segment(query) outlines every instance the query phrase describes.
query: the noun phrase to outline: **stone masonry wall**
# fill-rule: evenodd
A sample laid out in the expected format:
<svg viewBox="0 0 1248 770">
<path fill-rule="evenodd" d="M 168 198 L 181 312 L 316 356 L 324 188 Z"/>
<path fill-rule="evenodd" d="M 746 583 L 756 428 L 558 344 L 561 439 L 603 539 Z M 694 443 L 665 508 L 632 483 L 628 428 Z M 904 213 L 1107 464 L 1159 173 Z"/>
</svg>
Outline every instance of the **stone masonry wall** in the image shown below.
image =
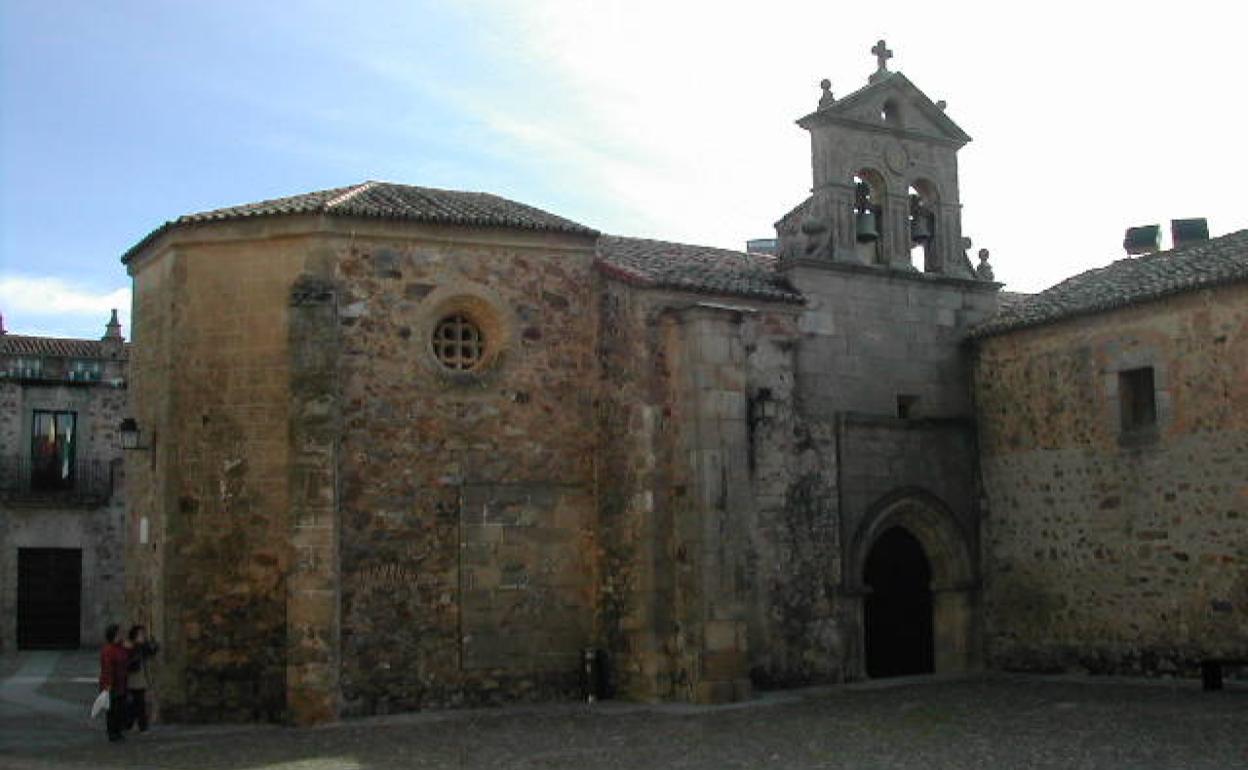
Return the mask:
<svg viewBox="0 0 1248 770">
<path fill-rule="evenodd" d="M 165 566 L 165 511 L 171 509 L 169 501 L 177 498 L 166 487 L 169 470 L 168 442 L 154 444 L 153 430 L 168 419 L 171 401 L 170 389 L 173 315 L 175 308 L 173 258 L 166 254 L 129 269 L 133 279 L 131 348 L 128 388 L 130 399 L 128 414 L 134 417 L 143 431 L 140 442 L 149 448 L 127 452 L 123 459 L 128 483 L 125 550 L 125 605 L 131 617 L 141 618 L 162 647 L 159 666 L 153 666 L 153 717 L 162 718 L 165 702 L 176 704 L 185 700 L 185 681 L 181 674 L 182 648 L 176 624 L 170 622 L 164 599 L 166 586 L 162 578 Z"/>
<path fill-rule="evenodd" d="M 603 626 L 619 663 L 621 689 L 638 697 L 691 698 L 708 638 L 706 618 L 685 610 L 731 599 L 727 586 L 739 586 L 745 596 L 744 649 L 753 683 L 763 688 L 835 681 L 860 675 L 859 606 L 845 596 L 846 547 L 874 503 L 901 489 L 938 497 L 955 518 L 948 527 L 962 535 L 961 553 L 973 553 L 978 515 L 964 335 L 967 327 L 994 311 L 993 285 L 851 268 L 834 270 L 804 269 L 794 277 L 811 301 L 805 308 L 736 301 L 715 306 L 736 308 L 740 320 L 716 333 L 725 351 L 739 350 L 737 368 L 705 362 L 699 348 L 703 339 L 682 317 L 699 298 L 610 286 L 604 304 L 604 370 L 602 470 L 621 486 L 603 486 L 600 510 L 605 561 Z M 693 535 L 688 522 L 714 520 L 720 477 L 703 471 L 729 455 L 734 424 L 742 426 L 746 468 L 730 474 L 749 483 L 730 497 L 744 508 L 716 548 L 739 549 L 737 582 L 716 583 L 714 574 L 692 581 L 685 573 L 718 559 L 695 560 L 691 547 L 717 540 Z M 896 418 L 896 396 L 916 395 L 916 420 Z M 715 443 L 697 421 L 713 414 L 725 423 L 715 429 Z M 848 430 L 839 419 L 851 414 L 868 417 Z M 974 574 L 975 565 L 967 563 L 949 573 Z M 715 641 L 728 638 L 717 625 Z"/>
<path fill-rule="evenodd" d="M 902 136 L 886 138 L 876 132 L 848 128 L 840 122 L 815 126 L 811 132 L 814 195 L 805 214 L 831 229 L 833 237 L 835 260 L 872 263 L 878 258 L 887 263 L 970 278 L 960 244 L 962 238 L 956 150 L 942 143 Z M 855 198 L 854 175 L 862 175 L 871 181 L 876 204 L 882 209 L 877 225 L 881 238 L 877 245 L 857 242 L 853 209 Z M 934 215 L 934 232 L 925 254 L 912 253 L 909 235 L 909 187 L 922 189 L 926 204 Z M 800 256 L 805 245 L 801 233 L 790 221 L 778 231 L 785 256 Z M 863 106 L 868 122 L 878 115 L 879 104 Z M 916 112 L 909 113 L 912 120 L 920 118 Z"/>
<path fill-rule="evenodd" d="M 988 647 L 993 665 L 1009 668 L 1109 672 L 1189 672 L 1203 653 L 1248 655 L 1248 288 L 1242 285 L 1194 293 L 982 340 L 975 372 L 984 476 L 990 511 L 985 523 L 984 550 Z M 1124 435 L 1119 426 L 1118 371 L 1146 365 L 1154 366 L 1158 425 L 1150 436 Z"/>
<path fill-rule="evenodd" d="M 828 439 L 821 426 L 802 417 L 796 375 L 801 307 L 769 309 L 744 318 L 740 329 L 746 360 L 746 417 L 749 446 L 749 467 L 755 504 L 751 526 L 751 548 L 747 565 L 753 603 L 749 615 L 750 676 L 755 686 L 763 688 L 840 681 L 844 650 L 837 623 L 835 593 L 840 561 L 835 492 L 826 458 L 818 449 L 821 439 Z"/>
<path fill-rule="evenodd" d="M 594 607 L 593 341 L 596 332 L 590 239 L 372 223 L 343 226 L 314 218 L 293 217 L 177 231 L 131 265 L 136 287 L 135 413 L 149 447 L 126 458 L 139 486 L 130 526 L 150 525 L 148 542 L 131 542 L 130 611 L 147 618 L 167 649 L 157 675 L 166 719 L 323 721 L 336 715 L 580 692 L 580 651 L 591 639 Z M 431 356 L 431 326 L 448 311 L 481 319 L 494 357 L 481 375 L 442 375 Z"/>
<path fill-rule="evenodd" d="M 799 307 L 736 300 L 700 308 L 703 298 L 671 292 L 640 291 L 608 281 L 603 302 L 601 431 L 600 514 L 604 580 L 599 622 L 621 693 L 642 699 L 729 700 L 744 692 L 726 672 L 748 671 L 754 684 L 771 685 L 808 680 L 811 671 L 840 671 L 840 660 L 830 664 L 825 618 L 831 613 L 827 573 L 830 499 L 801 484 L 818 466 L 794 411 L 793 340 Z M 793 487 L 806 492 L 793 507 Z"/>
<path fill-rule="evenodd" d="M 670 531 L 679 480 L 673 479 L 667 436 L 673 415 L 670 390 L 671 369 L 662 340 L 672 335 L 671 323 L 651 316 L 651 297 L 611 281 L 603 281 L 600 305 L 598 348 L 600 388 L 596 425 L 600 437 L 597 466 L 598 555 L 601 579 L 595 615 L 595 638 L 609 656 L 611 685 L 619 695 L 640 700 L 670 698 L 675 690 L 672 655 L 674 647 L 671 583 Z"/>
<path fill-rule="evenodd" d="M 764 517 L 764 529 L 799 531 L 792 547 L 806 550 L 816 561 L 797 560 L 801 573 L 779 583 L 775 603 L 789 608 L 776 628 L 788 628 L 789 647 L 803 650 L 801 658 L 773 668 L 766 676 L 778 683 L 837 681 L 862 677 L 861 580 L 862 560 L 870 544 L 854 539 L 874 524 L 868 518 L 881 512 L 880 502 L 903 495 L 930 496 L 952 513 L 949 530 L 961 533 L 963 551 L 973 553 L 977 523 L 975 451 L 971 426 L 970 375 L 964 340 L 968 328 L 996 312 L 996 288 L 993 284 L 894 270 L 812 262 L 795 262 L 787 269 L 791 281 L 808 299 L 794 340 L 793 441 L 779 456 L 796 460 L 783 505 Z M 899 396 L 908 398 L 909 416 L 899 417 Z M 965 564 L 950 571 L 974 574 L 974 564 Z M 785 563 L 790 551 L 781 549 L 776 563 Z M 772 642 L 769 649 L 785 649 L 787 644 Z"/>
<path fill-rule="evenodd" d="M 580 650 L 589 645 L 609 650 L 614 686 L 629 697 L 728 701 L 758 687 L 842 680 L 856 671 L 856 605 L 844 598 L 845 526 L 863 511 L 842 511 L 837 419 L 849 413 L 894 416 L 897 394 L 916 395 L 918 415 L 943 419 L 967 414 L 961 333 L 995 304 L 991 286 L 858 267 L 798 275 L 810 306 L 731 302 L 623 286 L 595 272 L 590 238 L 367 223 L 341 230 L 291 219 L 198 230 L 136 266 L 136 324 L 146 336 L 135 376 L 135 412 L 153 447 L 127 459 L 147 491 L 136 499 L 133 526 L 149 518 L 152 542 L 136 545 L 131 597 L 170 643 L 161 693 L 174 718 L 311 720 L 435 706 L 573 696 L 582 688 Z M 471 372 L 448 372 L 436 361 L 430 340 L 438 321 L 459 313 L 479 326 L 486 340 L 484 365 Z M 970 467 L 945 489 L 916 471 L 883 478 L 952 498 L 974 478 Z M 897 441 L 857 444 L 853 467 L 875 468 Z M 941 444 L 917 421 L 903 426 L 919 454 Z"/>
<path fill-rule="evenodd" d="M 215 229 L 201 240 L 192 237 L 131 267 L 136 276 L 135 413 L 150 449 L 128 453 L 127 462 L 146 494 L 135 501 L 134 518 L 148 518 L 150 543 L 133 546 L 138 572 L 130 586 L 134 611 L 151 613 L 154 633 L 166 643 L 158 685 L 167 719 L 199 721 L 280 720 L 287 718 L 286 582 L 292 560 L 288 497 L 289 387 L 288 313 L 290 288 L 315 249 L 309 240 L 282 231 L 286 223 L 232 225 Z"/>
<path fill-rule="evenodd" d="M 126 411 L 127 393 L 119 363 L 109 363 L 109 382 L 88 385 L 0 382 L 0 445 L 6 462 L 29 458 L 33 410 L 75 411 L 77 418 L 76 460 L 92 464 L 100 482 L 108 482 L 109 496 L 72 501 L 54 496 L 0 496 L 0 650 L 11 651 L 17 648 L 18 550 L 22 548 L 73 548 L 82 550 L 82 578 L 80 640 L 85 647 L 97 645 L 108 622 L 126 623 L 129 619 L 124 611 L 124 509 L 125 489 L 117 427 Z"/>
<path fill-rule="evenodd" d="M 673 395 L 684 405 L 675 462 L 688 468 L 690 509 L 674 520 L 676 618 L 683 647 L 680 661 L 689 700 L 708 704 L 749 698 L 747 608 L 753 582 L 748 569 L 754 509 L 750 475 L 746 357 L 740 328 L 754 309 L 702 302 L 675 311 L 678 330 L 680 368 Z"/>
<path fill-rule="evenodd" d="M 338 372 L 340 359 L 337 296 L 332 263 L 326 258 L 297 280 L 291 291 L 290 333 L 291 365 L 290 400 L 291 419 L 290 430 L 291 545 L 295 553 L 293 570 L 287 581 L 287 698 L 291 721 L 301 725 L 335 720 L 340 712 L 340 621 L 339 521 L 337 501 L 338 442 L 341 423 Z"/>
<path fill-rule="evenodd" d="M 336 242 L 342 429 L 340 452 L 342 694 L 344 714 L 360 714 L 516 699 L 573 697 L 581 690 L 581 650 L 593 640 L 596 596 L 594 360 L 597 314 L 591 239 L 460 230 L 445 238 L 407 239 L 380 236 Z M 430 341 L 438 321 L 459 312 L 485 334 L 487 362 L 473 372 L 450 372 L 435 360 Z"/>
</svg>

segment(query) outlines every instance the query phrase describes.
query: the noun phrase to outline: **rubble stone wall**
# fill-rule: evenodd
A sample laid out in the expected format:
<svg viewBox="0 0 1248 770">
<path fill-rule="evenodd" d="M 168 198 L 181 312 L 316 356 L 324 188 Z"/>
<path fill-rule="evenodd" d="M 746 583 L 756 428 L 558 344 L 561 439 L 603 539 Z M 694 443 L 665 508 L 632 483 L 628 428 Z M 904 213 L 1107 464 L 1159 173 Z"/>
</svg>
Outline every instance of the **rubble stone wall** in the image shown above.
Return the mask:
<svg viewBox="0 0 1248 770">
<path fill-rule="evenodd" d="M 1240 285 L 1192 293 L 982 340 L 975 372 L 984 477 L 990 511 L 984 527 L 987 638 L 992 664 L 1005 668 L 1135 673 L 1191 672 L 1202 654 L 1248 654 L 1248 287 Z M 1144 435 L 1123 434 L 1119 414 L 1118 372 L 1141 366 L 1154 366 L 1157 426 Z"/>
<path fill-rule="evenodd" d="M 135 361 L 136 414 L 153 447 L 127 459 L 142 481 L 130 525 L 149 519 L 150 542 L 132 545 L 131 601 L 169 641 L 161 698 L 173 719 L 262 719 L 312 722 L 347 715 L 580 695 L 586 646 L 608 650 L 612 687 L 631 698 L 724 701 L 746 697 L 752 688 L 835 681 L 859 675 L 858 604 L 846 582 L 848 535 L 879 499 L 900 488 L 923 487 L 973 531 L 974 461 L 964 425 L 968 404 L 961 334 L 996 303 L 991 286 L 859 267 L 808 273 L 801 281 L 809 306 L 718 298 L 626 285 L 595 269 L 591 237 L 377 223 L 339 223 L 293 218 L 186 230 L 134 267 L 141 355 Z M 446 369 L 431 343 L 439 322 L 461 315 L 481 332 L 483 363 L 470 371 Z M 896 417 L 896 395 L 916 395 L 919 420 Z M 847 415 L 868 415 L 847 433 Z"/>
<path fill-rule="evenodd" d="M 573 696 L 581 691 L 581 650 L 593 642 L 597 584 L 595 362 L 598 309 L 590 238 L 479 231 L 442 238 L 359 237 L 335 241 L 340 349 L 339 514 L 341 518 L 341 688 L 344 714 L 371 714 L 427 707 Z M 439 321 L 460 313 L 477 325 L 485 339 L 485 362 L 471 371 L 449 371 L 436 360 L 431 341 Z"/>
</svg>

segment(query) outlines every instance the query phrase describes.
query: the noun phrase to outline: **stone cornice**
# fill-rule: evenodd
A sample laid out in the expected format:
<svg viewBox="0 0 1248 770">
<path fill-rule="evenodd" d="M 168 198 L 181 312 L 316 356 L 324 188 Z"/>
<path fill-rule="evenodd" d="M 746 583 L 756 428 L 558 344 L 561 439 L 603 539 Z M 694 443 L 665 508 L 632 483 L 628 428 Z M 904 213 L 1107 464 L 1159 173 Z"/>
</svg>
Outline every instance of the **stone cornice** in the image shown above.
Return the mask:
<svg viewBox="0 0 1248 770">
<path fill-rule="evenodd" d="M 978 291 L 997 291 L 1005 284 L 934 273 L 927 273 L 917 270 L 900 270 L 886 266 L 865 265 L 858 263 L 821 259 L 800 258 L 789 258 L 781 261 L 778 265 L 779 271 L 786 273 L 802 268 L 865 275 L 882 278 L 893 278 L 922 283 L 951 285 Z"/>
</svg>

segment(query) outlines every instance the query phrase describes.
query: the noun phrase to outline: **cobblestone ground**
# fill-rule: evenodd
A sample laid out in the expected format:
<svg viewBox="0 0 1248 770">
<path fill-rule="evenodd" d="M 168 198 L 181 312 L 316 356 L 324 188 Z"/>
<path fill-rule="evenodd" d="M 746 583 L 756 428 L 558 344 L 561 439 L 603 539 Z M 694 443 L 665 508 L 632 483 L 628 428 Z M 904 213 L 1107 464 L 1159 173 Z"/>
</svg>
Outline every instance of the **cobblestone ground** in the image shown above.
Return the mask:
<svg viewBox="0 0 1248 770">
<path fill-rule="evenodd" d="M 15 673 L 23 662 L 23 656 L 20 654 L 13 654 L 9 655 L 0 655 L 0 680 L 7 679 Z"/>
<path fill-rule="evenodd" d="M 712 708 L 603 703 L 593 706 L 562 704 L 397 716 L 353 721 L 321 728 L 159 726 L 118 746 L 105 743 L 102 725 L 77 716 L 31 713 L 12 703 L 0 703 L 0 767 L 22 770 L 32 768 L 251 768 L 255 770 L 369 770 L 387 768 L 957 768 L 1248 768 L 1248 685 L 1234 684 L 1221 693 L 1202 693 L 1197 684 L 1002 675 L 958 680 L 907 680 L 772 694 L 745 705 Z M 81 680 L 92 659 L 78 664 L 58 664 L 42 692 L 84 711 L 93 686 Z"/>
</svg>

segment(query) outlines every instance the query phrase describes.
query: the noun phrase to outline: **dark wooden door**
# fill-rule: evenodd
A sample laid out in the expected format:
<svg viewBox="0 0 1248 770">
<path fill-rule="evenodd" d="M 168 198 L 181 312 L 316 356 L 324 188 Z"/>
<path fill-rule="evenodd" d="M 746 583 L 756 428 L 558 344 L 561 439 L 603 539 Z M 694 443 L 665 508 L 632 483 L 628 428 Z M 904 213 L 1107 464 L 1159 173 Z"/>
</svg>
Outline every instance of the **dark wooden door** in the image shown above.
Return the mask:
<svg viewBox="0 0 1248 770">
<path fill-rule="evenodd" d="M 17 639 L 19 649 L 73 649 L 80 647 L 81 578 L 81 549 L 47 548 L 20 548 L 18 552 L 18 610 Z"/>
</svg>

